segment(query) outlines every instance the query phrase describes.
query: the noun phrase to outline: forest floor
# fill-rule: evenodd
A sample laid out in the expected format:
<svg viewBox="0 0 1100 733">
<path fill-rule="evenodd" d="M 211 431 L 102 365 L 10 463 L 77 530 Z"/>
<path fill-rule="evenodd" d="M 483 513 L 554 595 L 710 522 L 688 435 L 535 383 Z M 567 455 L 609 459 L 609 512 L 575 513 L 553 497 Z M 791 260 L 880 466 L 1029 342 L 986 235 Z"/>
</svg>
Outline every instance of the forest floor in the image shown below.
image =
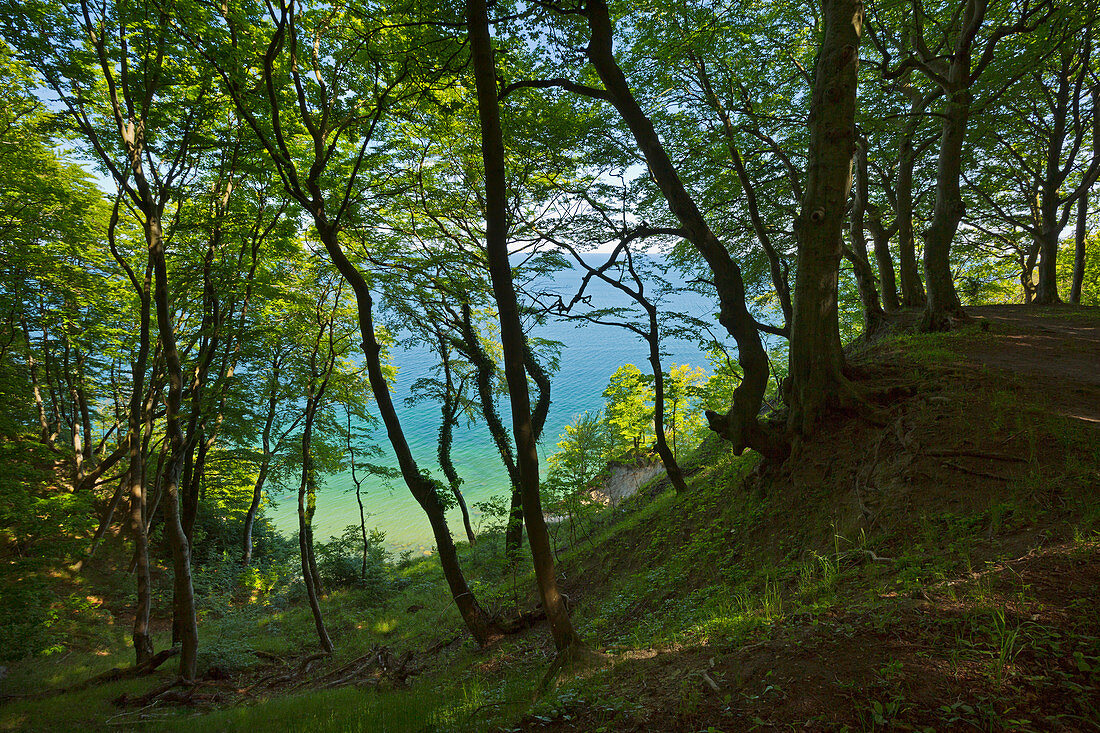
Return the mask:
<svg viewBox="0 0 1100 733">
<path fill-rule="evenodd" d="M 324 607 L 339 652 L 332 659 L 314 655 L 309 616 L 301 603 L 261 607 L 238 597 L 229 612 L 210 612 L 203 624 L 204 680 L 192 689 L 171 688 L 170 662 L 152 678 L 117 681 L 48 698 L 19 698 L 46 688 L 65 686 L 128 659 L 121 628 L 61 653 L 14 663 L 0 686 L 0 730 L 132 730 L 533 731 L 952 730 L 1100 730 L 1100 312 L 1083 308 L 971 308 L 975 322 L 947 335 L 894 335 L 849 349 L 854 382 L 889 394 L 873 414 L 828 416 L 815 440 L 782 467 L 758 469 L 755 458 L 732 456 L 718 441 L 705 440 L 687 466 L 692 491 L 677 496 L 659 479 L 590 522 L 558 530 L 560 582 L 571 601 L 575 623 L 589 645 L 606 653 L 606 666 L 540 691 L 540 679 L 554 657 L 545 624 L 537 624 L 482 651 L 464 637 L 433 560 L 403 564 L 399 593 L 381 605 L 369 605 L 352 591 L 333 592 Z M 505 616 L 535 607 L 530 573 L 498 562 L 499 545 L 490 538 L 463 550 L 464 565 L 484 606 Z"/>
</svg>

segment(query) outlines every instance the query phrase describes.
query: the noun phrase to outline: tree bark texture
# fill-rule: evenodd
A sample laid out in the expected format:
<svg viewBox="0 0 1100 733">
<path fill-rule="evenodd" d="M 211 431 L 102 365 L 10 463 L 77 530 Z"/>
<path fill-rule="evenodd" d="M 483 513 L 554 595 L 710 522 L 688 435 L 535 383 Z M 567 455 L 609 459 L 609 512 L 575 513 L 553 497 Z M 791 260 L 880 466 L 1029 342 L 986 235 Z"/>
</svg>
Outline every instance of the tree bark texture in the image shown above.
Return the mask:
<svg viewBox="0 0 1100 733">
<path fill-rule="evenodd" d="M 852 184 L 852 157 L 855 150 L 855 120 L 858 56 L 862 32 L 862 3 L 858 0 L 823 0 L 823 34 L 816 65 L 809 120 L 810 138 L 805 195 L 795 227 L 799 247 L 790 348 L 790 375 L 786 396 L 790 411 L 787 425 L 794 433 L 810 433 L 822 411 L 842 397 L 848 385 L 841 372 L 844 362 L 839 338 L 837 292 L 845 210 Z"/>
</svg>

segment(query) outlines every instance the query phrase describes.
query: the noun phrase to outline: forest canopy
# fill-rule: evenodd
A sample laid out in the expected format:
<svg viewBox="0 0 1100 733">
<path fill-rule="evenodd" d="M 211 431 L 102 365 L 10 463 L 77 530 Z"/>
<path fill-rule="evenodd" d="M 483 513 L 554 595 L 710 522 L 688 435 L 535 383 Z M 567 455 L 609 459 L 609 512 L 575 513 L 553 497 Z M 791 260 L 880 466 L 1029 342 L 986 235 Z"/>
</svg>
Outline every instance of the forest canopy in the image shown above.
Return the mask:
<svg viewBox="0 0 1100 733">
<path fill-rule="evenodd" d="M 91 565 L 104 538 L 122 535 L 135 588 L 127 590 L 136 667 L 158 663 L 150 618 L 167 613 L 184 681 L 198 677 L 203 604 L 216 592 L 215 570 L 227 567 L 254 590 L 301 582 L 321 650 L 334 652 L 321 603 L 327 589 L 348 582 L 385 597 L 384 526 L 371 530 L 363 476 L 382 475 L 409 492 L 426 517 L 446 586 L 471 639 L 487 647 L 517 627 L 487 609 L 455 542 L 477 543 L 476 515 L 495 518 L 504 563 L 529 562 L 561 669 L 599 661 L 574 625 L 555 565 L 556 522 L 582 515 L 609 461 L 658 461 L 677 493 L 689 490 L 680 462 L 707 434 L 777 467 L 831 436 L 821 422 L 838 411 L 877 420 L 893 386 L 850 370 L 844 345 L 904 332 L 947 332 L 971 322 L 965 307 L 996 303 L 1100 305 L 1100 258 L 1094 188 L 1100 173 L 1100 54 L 1093 56 L 1097 9 L 1094 0 L 779 0 L 487 3 L 134 0 L 0 0 L 0 372 L 0 430 L 5 464 L 21 467 L 0 479 L 0 552 L 28 573 L 54 563 Z M 615 365 L 603 398 L 558 436 L 544 434 L 558 366 L 574 357 L 537 334 L 539 325 L 558 321 L 626 331 L 646 346 L 647 362 Z M 410 449 L 404 402 L 394 397 L 395 345 L 430 355 L 431 373 L 413 387 L 414 399 L 439 409 L 437 450 L 429 460 Z M 476 422 L 508 478 L 496 500 L 468 508 L 452 455 L 454 430 Z M 338 541 L 313 537 L 313 520 L 325 475 L 351 472 L 360 511 Z M 11 656 L 42 652 L 41 619 L 32 614 L 11 627 Z M 266 513 L 277 489 L 298 503 L 297 538 L 276 532 Z M 688 339 L 712 356 L 706 373 L 667 358 L 671 338 Z M 544 286 L 567 271 L 580 287 L 565 294 Z M 680 307 L 688 292 L 708 303 L 704 319 Z M 464 528 L 452 534 L 447 511 L 459 506 Z M 45 478 L 31 469 L 53 462 L 64 476 Z M 595 294 L 614 292 L 619 305 L 604 306 Z M 28 589 L 20 609 L 41 603 Z"/>
</svg>

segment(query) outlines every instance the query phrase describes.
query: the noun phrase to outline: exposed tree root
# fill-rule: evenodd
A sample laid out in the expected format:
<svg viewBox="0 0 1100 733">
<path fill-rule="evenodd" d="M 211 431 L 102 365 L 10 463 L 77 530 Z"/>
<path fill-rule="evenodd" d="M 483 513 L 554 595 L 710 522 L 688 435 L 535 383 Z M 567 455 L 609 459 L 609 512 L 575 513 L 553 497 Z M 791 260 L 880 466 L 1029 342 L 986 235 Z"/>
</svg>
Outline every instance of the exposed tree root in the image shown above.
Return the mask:
<svg viewBox="0 0 1100 733">
<path fill-rule="evenodd" d="M 610 661 L 607 656 L 590 648 L 586 645 L 581 643 L 573 643 L 560 652 L 544 676 L 536 693 L 536 697 L 565 681 L 582 676 L 588 673 L 608 666 Z"/>
</svg>

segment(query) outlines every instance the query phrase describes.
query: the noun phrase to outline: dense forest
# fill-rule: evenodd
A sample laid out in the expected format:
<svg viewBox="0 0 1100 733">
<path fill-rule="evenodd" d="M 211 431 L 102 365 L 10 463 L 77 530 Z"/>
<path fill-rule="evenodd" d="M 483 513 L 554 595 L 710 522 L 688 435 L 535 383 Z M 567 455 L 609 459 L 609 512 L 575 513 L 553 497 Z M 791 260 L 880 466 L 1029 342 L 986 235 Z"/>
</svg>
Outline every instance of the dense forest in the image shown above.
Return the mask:
<svg viewBox="0 0 1100 733">
<path fill-rule="evenodd" d="M 669 616 L 685 598 L 760 591 L 766 624 L 723 631 L 750 650 L 775 641 L 779 606 L 800 578 L 869 577 L 888 564 L 899 587 L 918 578 L 927 603 L 932 581 L 885 552 L 925 515 L 897 499 L 897 526 L 866 496 L 889 483 L 943 487 L 929 502 L 979 495 L 974 537 L 999 536 L 1011 487 L 1031 486 L 1009 513 L 1046 538 L 1071 534 L 1087 577 L 1096 576 L 1100 489 L 1100 351 L 1094 307 L 1100 305 L 1100 53 L 1094 0 L 868 0 L 466 3 L 265 0 L 0 0 L 0 356 L 0 662 L 0 713 L 27 704 L 3 729 L 93 725 L 75 718 L 44 724 L 32 700 L 122 684 L 132 710 L 177 706 L 172 717 L 220 708 L 206 692 L 229 678 L 237 696 L 347 687 L 362 695 L 402 694 L 433 657 L 442 676 L 495 653 L 540 695 L 559 695 L 552 711 L 482 695 L 458 717 L 385 724 L 383 711 L 330 729 L 448 729 L 495 728 L 735 730 L 792 723 L 738 715 L 714 659 L 670 691 L 677 712 L 655 721 L 556 694 L 614 673 L 628 618 Z M 571 350 L 538 334 L 551 322 L 583 324 L 586 339 L 625 328 L 649 354 L 642 364 L 609 363 L 605 397 L 556 436 L 543 431 Z M 1053 729 L 1048 713 L 1077 691 L 1067 730 L 1097 725 L 1100 659 L 1094 623 L 1058 649 L 1078 674 L 974 724 L 981 729 Z M 883 728 L 911 713 L 924 730 L 965 724 L 962 697 L 907 704 L 867 699 L 808 714 L 822 728 Z M 430 553 L 396 558 L 372 514 L 364 478 L 381 477 L 411 494 L 431 529 Z M 453 454 L 455 431 L 475 426 L 508 478 L 491 501 L 468 502 Z M 433 360 L 411 397 L 437 411 L 434 460 L 411 449 L 406 402 L 394 393 L 409 348 Z M 358 508 L 342 537 L 314 536 L 313 520 L 330 475 L 351 474 Z M 983 605 L 1003 658 L 991 686 L 1001 694 L 1027 634 L 1005 618 L 1018 604 Z M 630 499 L 603 495 L 617 470 L 653 467 L 653 480 Z M 401 644 L 388 643 L 380 608 L 410 622 L 427 605 L 436 616 Z M 470 691 L 439 682 L 393 704 L 434 710 Z M 99 650 L 120 668 L 82 662 L 51 678 L 33 677 L 35 665 Z M 706 371 L 670 362 L 667 342 L 687 338 L 712 357 Z M 286 725 L 317 701 L 283 709 L 265 723 L 217 722 L 212 730 Z M 280 532 L 269 517 L 273 499 L 297 504 L 297 533 Z M 941 462 L 912 481 L 901 477 L 906 450 Z M 278 649 L 259 640 L 283 625 L 297 629 Z M 743 570 L 763 547 L 777 573 Z M 571 293 L 549 286 L 564 271 L 579 276 Z M 709 303 L 705 318 L 680 307 L 689 296 Z M 712 556 L 700 542 L 754 547 Z M 652 556 L 626 555 L 645 529 Z M 858 507 L 849 523 L 829 501 Z"/>
</svg>

